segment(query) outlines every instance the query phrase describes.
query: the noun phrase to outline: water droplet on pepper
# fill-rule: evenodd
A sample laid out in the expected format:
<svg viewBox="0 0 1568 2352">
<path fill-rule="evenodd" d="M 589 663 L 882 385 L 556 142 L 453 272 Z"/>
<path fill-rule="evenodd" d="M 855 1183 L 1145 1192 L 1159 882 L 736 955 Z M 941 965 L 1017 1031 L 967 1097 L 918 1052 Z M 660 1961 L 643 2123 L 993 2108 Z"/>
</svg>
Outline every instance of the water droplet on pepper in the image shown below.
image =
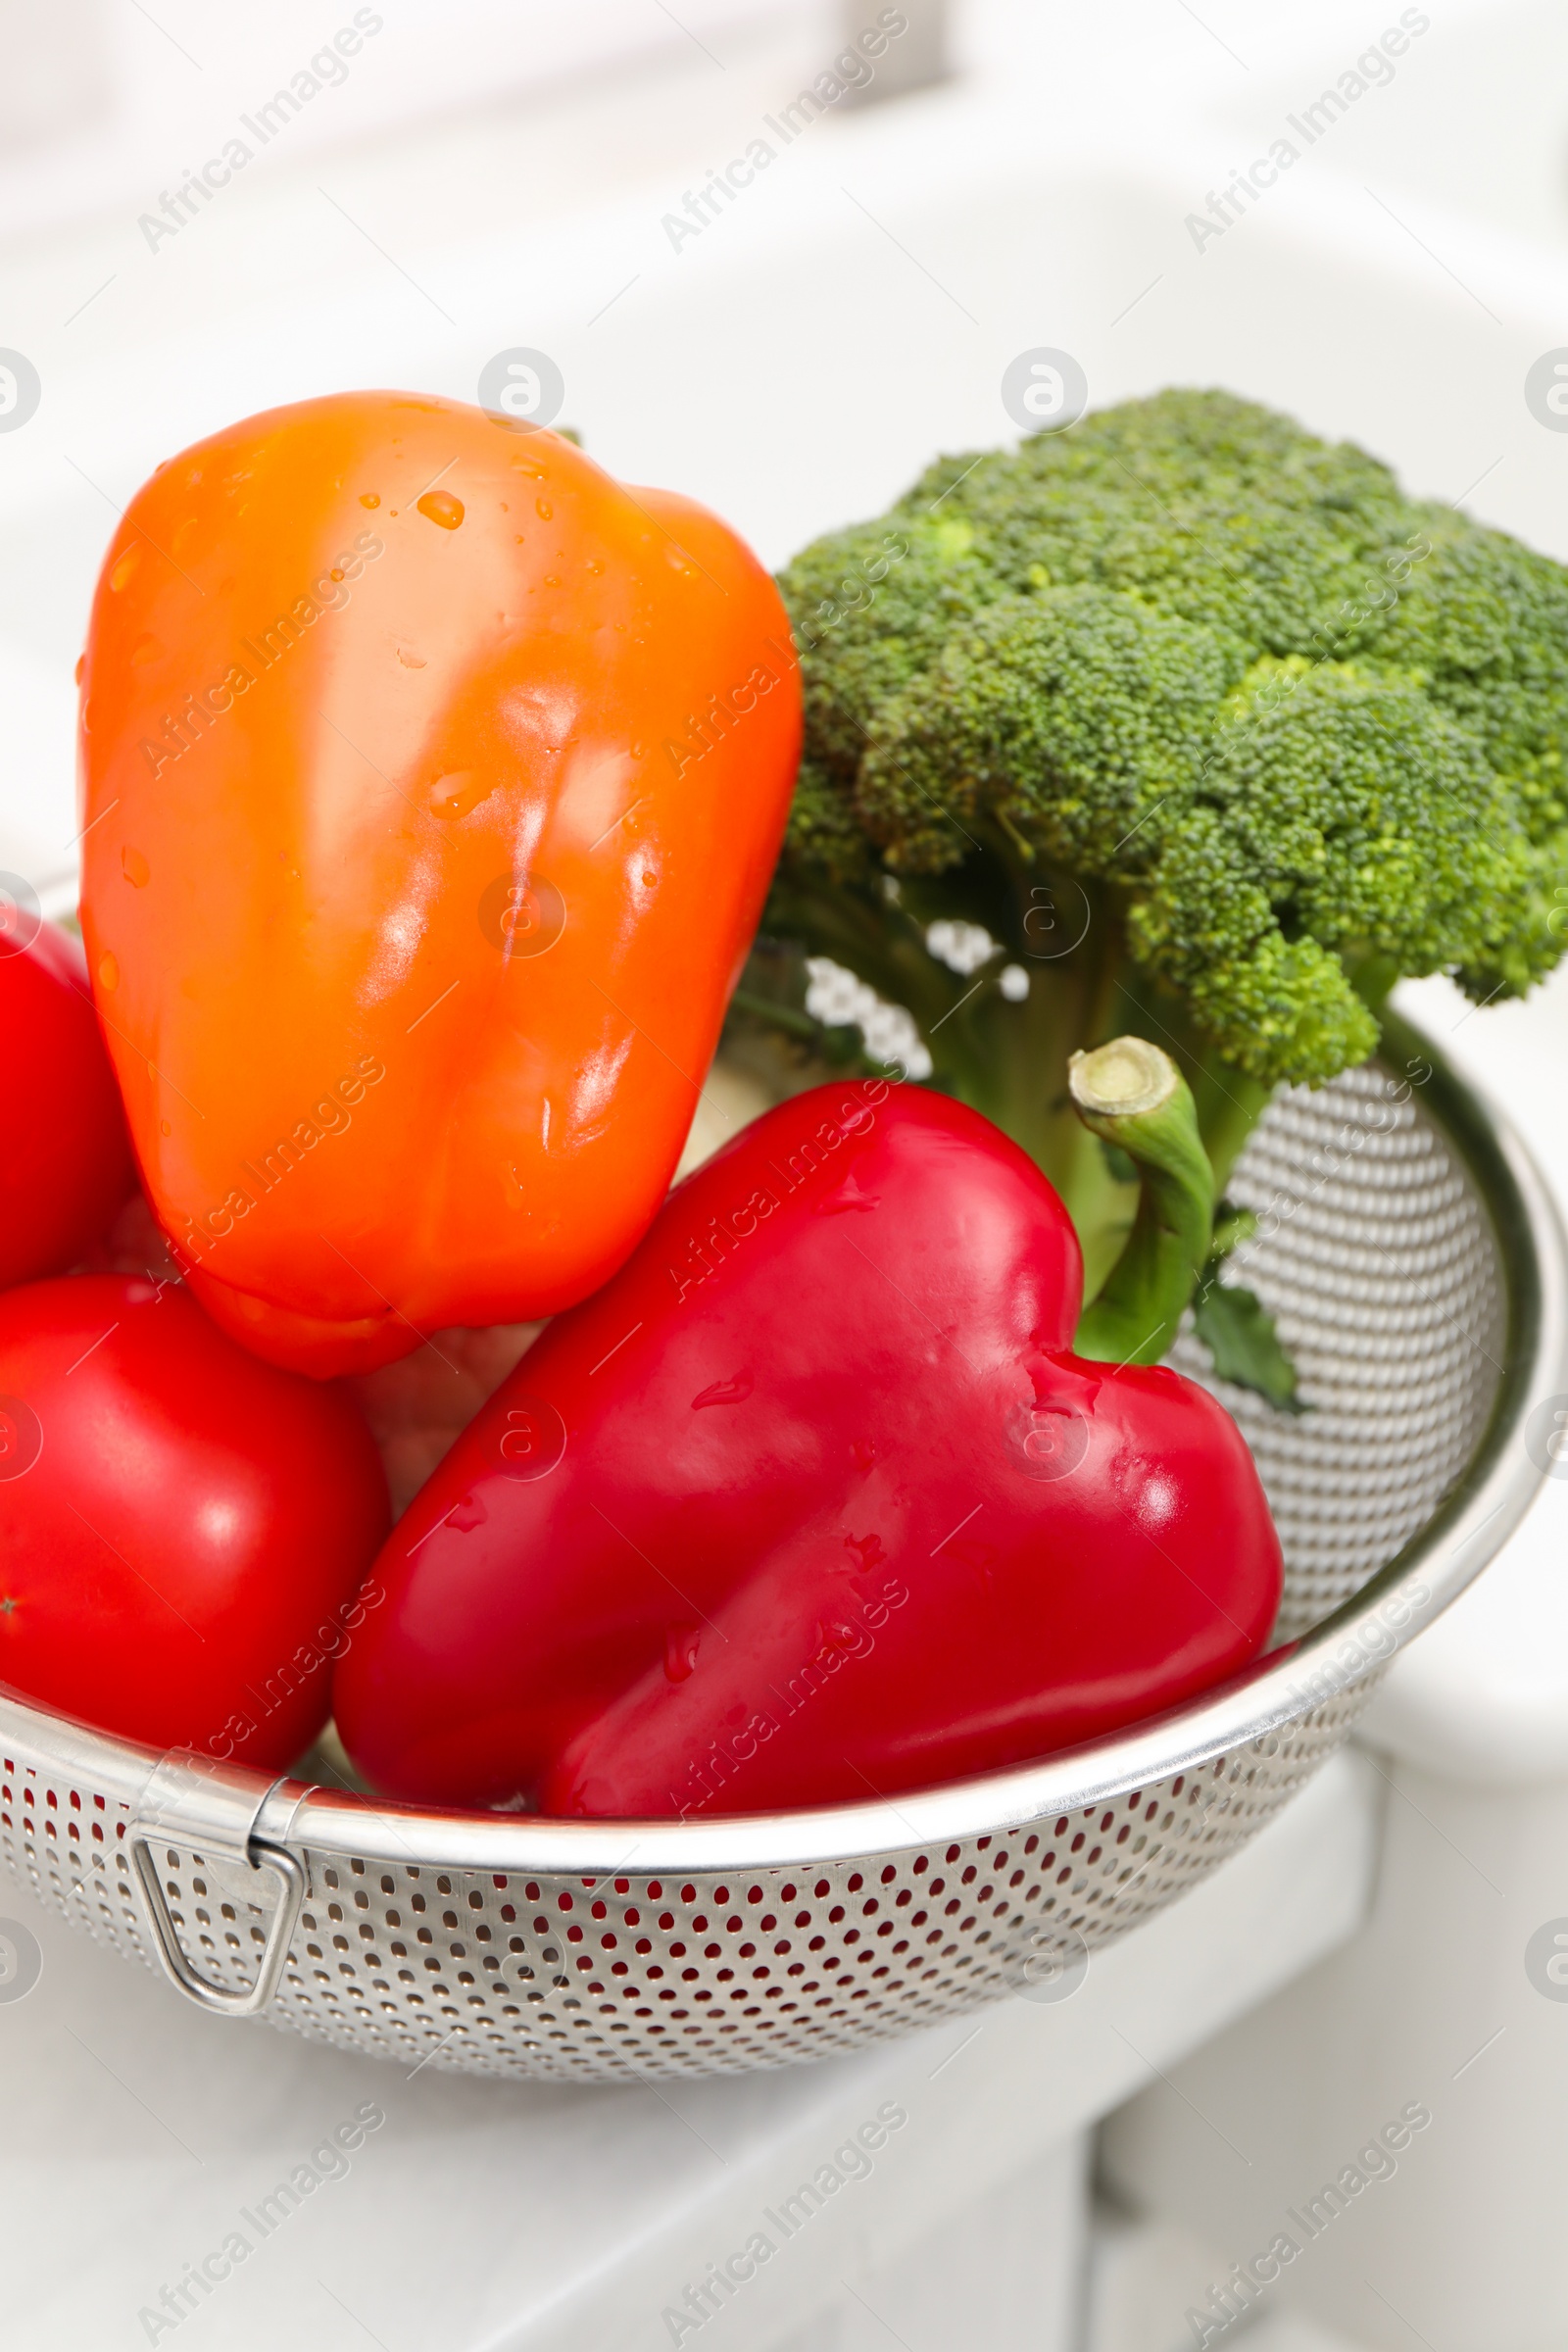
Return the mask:
<svg viewBox="0 0 1568 2352">
<path fill-rule="evenodd" d="M 119 987 L 120 969 L 117 958 L 113 953 L 107 952 L 98 959 L 97 976 L 101 986 L 108 993 L 112 993 Z"/>
<path fill-rule="evenodd" d="M 817 1203 L 817 1214 L 828 1215 L 857 1211 L 874 1211 L 879 1205 L 880 1196 L 863 1190 L 858 1182 L 855 1173 L 852 1169 L 842 1184 Z"/>
<path fill-rule="evenodd" d="M 455 530 L 464 522 L 466 511 L 463 503 L 450 493 L 439 489 L 423 493 L 416 502 L 417 511 L 428 519 L 447 530 Z"/>
<path fill-rule="evenodd" d="M 679 1683 L 689 1679 L 697 1664 L 700 1634 L 698 1629 L 687 1626 L 672 1626 L 665 1629 L 664 1671 L 670 1683 Z"/>
<path fill-rule="evenodd" d="M 360 496 L 359 504 L 368 509 L 374 509 L 379 507 L 380 502 L 378 494 L 372 493 L 365 493 Z"/>
<path fill-rule="evenodd" d="M 112 591 L 119 592 L 124 588 L 134 573 L 140 559 L 140 543 L 133 543 L 119 557 L 110 572 L 109 584 Z"/>
<path fill-rule="evenodd" d="M 122 848 L 121 858 L 123 877 L 136 889 L 144 888 L 150 879 L 150 868 L 147 860 L 141 853 L 132 847 L 126 846 Z"/>
<path fill-rule="evenodd" d="M 471 771 L 456 771 L 442 776 L 430 788 L 427 805 L 433 814 L 444 819 L 460 819 L 468 813 L 494 790 L 493 782 L 482 774 Z"/>
</svg>

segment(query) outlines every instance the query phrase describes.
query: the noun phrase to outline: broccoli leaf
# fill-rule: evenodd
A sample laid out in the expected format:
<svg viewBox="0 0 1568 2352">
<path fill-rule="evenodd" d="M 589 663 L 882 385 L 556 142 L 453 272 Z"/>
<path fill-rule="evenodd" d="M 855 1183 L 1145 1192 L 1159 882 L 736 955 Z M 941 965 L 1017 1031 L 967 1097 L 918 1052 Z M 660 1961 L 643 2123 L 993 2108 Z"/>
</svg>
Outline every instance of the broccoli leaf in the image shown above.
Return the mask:
<svg viewBox="0 0 1568 2352">
<path fill-rule="evenodd" d="M 1253 1292 L 1245 1288 L 1223 1286 L 1218 1279 L 1218 1259 L 1211 1259 L 1194 1297 L 1194 1316 L 1198 1334 L 1209 1351 L 1215 1373 L 1221 1378 L 1257 1392 L 1278 1408 L 1297 1414 L 1308 1409 L 1298 1395 L 1296 1369 L 1277 1337 L 1274 1321 Z"/>
</svg>

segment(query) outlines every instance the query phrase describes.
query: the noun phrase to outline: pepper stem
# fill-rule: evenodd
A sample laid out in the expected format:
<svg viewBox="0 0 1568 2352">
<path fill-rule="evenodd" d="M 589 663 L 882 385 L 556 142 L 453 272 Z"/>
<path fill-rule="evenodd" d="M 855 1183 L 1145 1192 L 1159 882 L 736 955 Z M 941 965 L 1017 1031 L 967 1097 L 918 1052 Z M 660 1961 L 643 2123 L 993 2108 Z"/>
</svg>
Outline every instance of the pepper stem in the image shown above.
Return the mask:
<svg viewBox="0 0 1568 2352">
<path fill-rule="evenodd" d="M 1068 1076 L 1073 1104 L 1086 1127 L 1134 1160 L 1141 1182 L 1140 1201 L 1128 1239 L 1097 1298 L 1083 1310 L 1074 1344 L 1076 1353 L 1094 1360 L 1146 1364 L 1156 1362 L 1171 1345 L 1210 1248 L 1214 1187 L 1211 1166 L 1199 1136 L 1194 1097 L 1174 1062 L 1158 1047 L 1134 1034 L 1070 1058 Z"/>
</svg>

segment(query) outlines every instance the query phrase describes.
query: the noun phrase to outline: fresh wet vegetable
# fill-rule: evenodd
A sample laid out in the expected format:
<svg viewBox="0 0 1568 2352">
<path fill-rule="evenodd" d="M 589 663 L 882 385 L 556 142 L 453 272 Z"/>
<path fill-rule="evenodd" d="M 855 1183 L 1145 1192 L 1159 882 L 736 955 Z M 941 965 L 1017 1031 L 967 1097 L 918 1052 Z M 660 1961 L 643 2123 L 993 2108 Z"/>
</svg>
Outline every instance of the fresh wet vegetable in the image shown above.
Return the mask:
<svg viewBox="0 0 1568 2352">
<path fill-rule="evenodd" d="M 724 524 L 683 497 L 619 485 L 567 441 L 442 399 L 361 392 L 309 401 L 240 422 L 172 460 L 135 495 L 110 548 L 95 602 L 83 675 L 84 938 L 150 1200 L 209 1312 L 262 1355 L 319 1376 L 366 1369 L 409 1351 L 433 1329 L 520 1321 L 572 1304 L 610 1277 L 644 1230 L 668 1185 L 780 841 L 800 742 L 799 687 L 782 603 L 762 567 Z"/>
<path fill-rule="evenodd" d="M 0 1035 L 3 1039 L 7 1103 L 4 1146 L 0 1150 L 0 1287 L 64 1272 L 86 1257 L 133 1188 L 134 1174 L 120 1098 L 92 1004 L 81 949 L 74 939 L 0 892 Z"/>
<path fill-rule="evenodd" d="M 358 1591 L 388 1526 L 386 1484 L 369 1433 L 345 1396 L 264 1363 L 220 1332 L 180 1289 L 131 1277 L 87 1275 L 24 1286 L 0 1295 L 0 1684 L 122 1737 L 276 1769 L 298 1756 L 327 1717 L 331 1666 L 374 1611 L 374 1586 Z"/>
<path fill-rule="evenodd" d="M 843 1048 L 854 987 L 906 1012 L 908 1065 L 987 1113 L 1029 1150 L 1063 1194 L 1084 1245 L 1093 1298 L 1134 1205 L 1125 1163 L 1083 1131 L 1061 1081 L 1070 1054 L 1131 1027 L 1176 1054 L 1193 1088 L 1218 1195 L 1277 1081 L 1318 1084 L 1376 1051 L 1387 993 L 1400 976 L 1448 971 L 1478 1004 L 1523 994 L 1560 959 L 1568 936 L 1558 892 L 1568 847 L 1568 567 L 1439 503 L 1412 500 L 1375 458 L 1224 392 L 1178 389 L 1119 405 L 1011 450 L 943 456 L 886 514 L 815 541 L 782 574 L 805 668 L 808 739 L 788 836 L 737 1021 Z M 1294 1385 L 1254 1299 L 1215 1285 L 1199 1319 L 1233 1376 L 1284 1397 Z M 840 967 L 839 987 L 812 987 L 807 957 Z"/>
<path fill-rule="evenodd" d="M 1281 1589 L 1281 1551 L 1250 1453 L 1216 1400 L 1170 1370 L 1074 1355 L 1082 1254 L 1060 1199 L 1026 1154 L 976 1112 L 934 1092 L 865 1081 L 812 1090 L 765 1114 L 672 1193 L 627 1265 L 592 1299 L 552 1323 L 466 1432 L 395 1528 L 374 1572 L 386 1598 L 335 1674 L 336 1718 L 354 1760 L 380 1788 L 405 1797 L 637 1818 L 854 1801 L 1050 1753 L 1175 1704 L 1246 1664 L 1266 1638 Z"/>
</svg>

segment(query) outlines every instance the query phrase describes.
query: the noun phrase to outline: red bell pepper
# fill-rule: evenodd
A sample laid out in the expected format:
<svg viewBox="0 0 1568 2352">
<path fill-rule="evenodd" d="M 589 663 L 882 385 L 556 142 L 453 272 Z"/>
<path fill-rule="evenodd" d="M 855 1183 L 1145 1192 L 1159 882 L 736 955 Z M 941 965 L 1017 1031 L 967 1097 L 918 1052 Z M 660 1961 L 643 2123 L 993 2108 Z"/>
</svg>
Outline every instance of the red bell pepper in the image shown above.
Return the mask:
<svg viewBox="0 0 1568 2352">
<path fill-rule="evenodd" d="M 1078 1242 L 1057 1195 L 1026 1154 L 975 1111 L 925 1090 L 857 1080 L 806 1093 L 760 1118 L 670 1195 L 638 1250 L 602 1292 L 550 1326 L 424 1486 L 384 1548 L 375 1575 L 387 1596 L 336 1672 L 335 1711 L 350 1753 L 377 1786 L 408 1798 L 638 1819 L 852 1801 L 1038 1757 L 1174 1705 L 1242 1666 L 1264 1642 L 1280 1597 L 1281 1551 L 1250 1452 L 1220 1404 L 1170 1369 L 1094 1361 L 1071 1352 L 1083 1285 Z"/>
</svg>

